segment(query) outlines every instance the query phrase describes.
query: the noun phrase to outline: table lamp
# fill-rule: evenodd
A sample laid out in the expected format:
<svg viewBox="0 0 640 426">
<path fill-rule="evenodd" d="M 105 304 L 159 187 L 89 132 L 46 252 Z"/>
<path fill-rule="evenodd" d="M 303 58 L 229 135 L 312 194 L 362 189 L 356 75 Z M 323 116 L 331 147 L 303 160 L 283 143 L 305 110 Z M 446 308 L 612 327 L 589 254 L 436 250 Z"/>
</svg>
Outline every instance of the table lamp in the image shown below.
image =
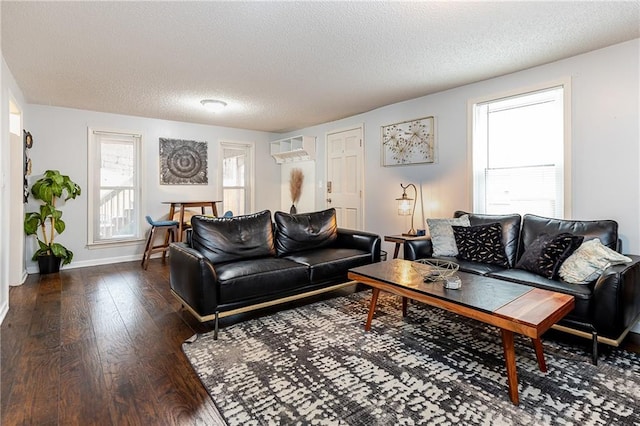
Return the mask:
<svg viewBox="0 0 640 426">
<path fill-rule="evenodd" d="M 411 215 L 411 229 L 406 233 L 401 234 L 407 236 L 416 236 L 416 232 L 414 228 L 415 199 L 417 196 L 417 190 L 415 185 L 411 183 L 403 186 L 402 182 L 400 185 L 403 190 L 401 198 L 397 198 L 398 206 L 398 215 L 405 216 Z M 414 193 L 414 198 L 409 198 L 406 192 L 406 188 L 413 187 Z"/>
</svg>

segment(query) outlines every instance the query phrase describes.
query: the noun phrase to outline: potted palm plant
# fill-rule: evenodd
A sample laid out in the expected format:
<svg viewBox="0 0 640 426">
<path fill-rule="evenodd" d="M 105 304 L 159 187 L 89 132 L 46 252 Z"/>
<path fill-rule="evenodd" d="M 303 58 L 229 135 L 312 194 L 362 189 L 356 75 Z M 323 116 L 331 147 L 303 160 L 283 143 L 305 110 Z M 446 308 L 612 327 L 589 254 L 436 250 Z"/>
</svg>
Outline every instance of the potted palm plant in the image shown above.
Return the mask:
<svg viewBox="0 0 640 426">
<path fill-rule="evenodd" d="M 42 274 L 58 272 L 61 265 L 69 264 L 73 258 L 73 252 L 62 245 L 54 242 L 56 234 L 61 234 L 65 229 L 66 225 L 62 218 L 62 211 L 56 207 L 57 202 L 66 194 L 64 201 L 75 198 L 81 194 L 81 188 L 66 175 L 62 175 L 56 170 L 47 170 L 41 178 L 34 182 L 31 191 L 35 199 L 41 202 L 39 211 L 25 213 L 24 228 L 26 235 L 35 235 L 39 247 L 35 252 L 31 260 L 38 260 L 41 275 Z M 42 238 L 37 235 L 39 230 Z"/>
</svg>

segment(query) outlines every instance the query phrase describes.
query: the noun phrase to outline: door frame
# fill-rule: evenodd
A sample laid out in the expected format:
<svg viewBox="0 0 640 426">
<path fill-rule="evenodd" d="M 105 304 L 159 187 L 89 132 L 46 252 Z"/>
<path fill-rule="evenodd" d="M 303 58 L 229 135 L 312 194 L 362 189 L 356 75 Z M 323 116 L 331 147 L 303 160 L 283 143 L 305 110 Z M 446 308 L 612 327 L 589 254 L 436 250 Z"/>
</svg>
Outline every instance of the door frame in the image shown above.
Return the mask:
<svg viewBox="0 0 640 426">
<path fill-rule="evenodd" d="M 361 138 L 362 142 L 361 147 L 362 154 L 360 159 L 361 163 L 360 186 L 362 194 L 360 198 L 360 221 L 362 230 L 366 229 L 366 225 L 365 220 L 366 216 L 365 211 L 365 199 L 366 195 L 365 186 L 366 181 L 365 176 L 366 153 L 365 146 L 365 138 L 364 123 L 360 123 L 355 125 L 336 129 L 325 132 L 325 157 L 324 155 L 325 168 L 324 172 L 325 178 L 325 183 L 322 196 L 324 208 L 329 208 L 326 201 L 327 195 L 327 189 L 326 184 L 329 178 L 328 173 L 329 158 L 328 145 L 329 136 L 333 134 L 354 130 L 360 130 Z"/>
</svg>

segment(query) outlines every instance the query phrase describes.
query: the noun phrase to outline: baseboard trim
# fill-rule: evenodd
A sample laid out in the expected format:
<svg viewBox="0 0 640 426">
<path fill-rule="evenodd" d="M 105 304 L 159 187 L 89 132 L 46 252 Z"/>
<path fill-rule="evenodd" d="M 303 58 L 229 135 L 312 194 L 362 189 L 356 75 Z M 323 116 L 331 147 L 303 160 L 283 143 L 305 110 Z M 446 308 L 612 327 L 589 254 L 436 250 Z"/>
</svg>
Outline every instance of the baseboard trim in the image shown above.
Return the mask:
<svg viewBox="0 0 640 426">
<path fill-rule="evenodd" d="M 332 291 L 356 284 L 356 281 L 349 281 L 347 282 L 311 291 L 290 296 L 256 304 L 228 311 L 220 312 L 217 317 L 221 318 L 247 312 L 280 304 Z M 203 316 L 199 314 L 171 288 L 171 292 L 176 299 L 200 322 L 207 322 L 215 319 L 215 314 Z"/>
<path fill-rule="evenodd" d="M 12 287 L 16 287 L 24 284 L 25 283 L 28 276 L 28 273 L 26 267 L 23 271 L 22 276 L 20 282 L 13 284 L 15 283 L 10 283 L 9 286 Z"/>
<path fill-rule="evenodd" d="M 9 310 L 9 304 L 7 299 L 6 301 L 4 301 L 0 307 L 0 324 L 2 324 Z"/>
<path fill-rule="evenodd" d="M 61 266 L 61 271 L 64 270 L 80 268 L 127 262 L 134 261 L 141 261 L 142 258 L 141 255 L 136 254 L 134 255 L 130 255 L 118 257 L 96 259 L 94 260 L 73 261 L 67 265 Z M 37 263 L 35 263 L 27 268 L 27 274 L 39 274 L 39 269 Z"/>
</svg>

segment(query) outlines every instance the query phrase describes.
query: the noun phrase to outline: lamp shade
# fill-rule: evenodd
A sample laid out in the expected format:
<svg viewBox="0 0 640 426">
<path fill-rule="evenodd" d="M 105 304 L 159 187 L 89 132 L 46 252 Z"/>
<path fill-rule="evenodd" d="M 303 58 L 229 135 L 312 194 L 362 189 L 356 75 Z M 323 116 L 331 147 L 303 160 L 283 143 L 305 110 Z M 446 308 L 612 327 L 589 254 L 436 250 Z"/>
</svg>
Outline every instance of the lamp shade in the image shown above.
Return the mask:
<svg viewBox="0 0 640 426">
<path fill-rule="evenodd" d="M 405 216 L 411 215 L 412 214 L 412 210 L 413 200 L 409 198 L 399 198 L 398 200 L 397 198 L 398 206 L 398 215 Z"/>
<path fill-rule="evenodd" d="M 398 215 L 405 216 L 411 216 L 411 227 L 409 231 L 402 235 L 415 236 L 416 232 L 413 225 L 414 223 L 414 219 L 415 207 L 414 198 L 407 197 L 406 188 L 412 187 L 414 191 L 414 197 L 417 197 L 417 190 L 414 184 L 410 184 L 412 183 L 406 185 L 400 184 L 403 192 L 401 197 L 396 199 L 398 206 Z"/>
</svg>

